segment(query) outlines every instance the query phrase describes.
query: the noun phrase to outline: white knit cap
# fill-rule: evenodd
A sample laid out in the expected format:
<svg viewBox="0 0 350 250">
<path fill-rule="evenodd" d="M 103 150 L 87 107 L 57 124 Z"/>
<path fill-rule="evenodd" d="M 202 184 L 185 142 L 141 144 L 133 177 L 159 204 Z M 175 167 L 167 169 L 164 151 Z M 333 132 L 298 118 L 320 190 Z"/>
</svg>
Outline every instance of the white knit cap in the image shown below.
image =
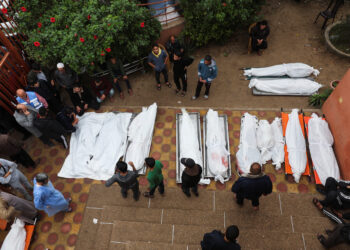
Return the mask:
<svg viewBox="0 0 350 250">
<path fill-rule="evenodd" d="M 62 63 L 58 63 L 57 66 L 58 69 L 63 68 L 64 68 L 64 64 Z"/>
</svg>

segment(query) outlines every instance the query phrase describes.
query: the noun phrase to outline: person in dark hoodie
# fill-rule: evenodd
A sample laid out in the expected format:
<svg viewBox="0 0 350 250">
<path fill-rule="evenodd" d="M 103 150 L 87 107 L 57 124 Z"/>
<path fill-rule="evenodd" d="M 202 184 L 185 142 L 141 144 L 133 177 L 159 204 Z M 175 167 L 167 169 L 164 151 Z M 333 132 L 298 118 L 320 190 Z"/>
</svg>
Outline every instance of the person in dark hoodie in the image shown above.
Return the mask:
<svg viewBox="0 0 350 250">
<path fill-rule="evenodd" d="M 79 122 L 78 118 L 77 118 L 73 108 L 71 107 L 66 106 L 57 114 L 56 119 L 57 121 L 61 123 L 64 128 L 69 132 L 71 132 L 71 133 L 76 131 L 75 125 Z"/>
<path fill-rule="evenodd" d="M 189 191 L 191 187 L 192 192 L 198 197 L 199 196 L 198 189 L 198 184 L 201 178 L 202 171 L 202 167 L 200 165 L 196 164 L 194 160 L 190 158 L 183 158 L 182 157 L 181 162 L 185 167 L 185 168 L 182 174 L 182 190 L 184 194 L 188 197 L 191 197 L 190 191 Z"/>
<path fill-rule="evenodd" d="M 169 39 L 165 46 L 169 56 L 170 61 L 173 62 L 174 62 L 174 57 L 175 51 L 180 51 L 178 52 L 183 53 L 184 51 L 184 49 L 180 43 L 175 37 L 176 36 L 172 35 L 169 38 Z"/>
<path fill-rule="evenodd" d="M 239 230 L 237 226 L 233 225 L 231 225 L 226 229 L 225 233 L 222 233 L 222 232 L 218 230 L 214 230 L 210 233 L 206 233 L 201 243 L 202 250 L 240 250 L 241 248 L 239 244 L 237 242 L 237 238 L 239 235 Z"/>
<path fill-rule="evenodd" d="M 148 64 L 155 70 L 155 74 L 157 85 L 157 90 L 161 90 L 160 76 L 161 72 L 164 75 L 165 83 L 171 89 L 171 85 L 168 80 L 168 74 L 166 66 L 169 58 L 166 52 L 160 48 L 158 44 L 154 44 L 152 48 L 152 52 L 148 55 Z"/>
<path fill-rule="evenodd" d="M 186 94 L 187 88 L 187 67 L 192 64 L 193 60 L 192 58 L 183 58 L 183 54 L 181 51 L 177 50 L 174 52 L 173 59 L 173 63 L 174 81 L 176 85 L 177 89 L 176 90 L 176 94 L 180 94 L 183 98 Z M 180 82 L 180 78 L 182 82 L 182 89 L 180 83 Z"/>
<path fill-rule="evenodd" d="M 252 30 L 250 36 L 251 34 L 252 40 L 252 49 L 257 52 L 257 53 L 260 57 L 262 54 L 262 50 L 267 49 L 267 38 L 270 32 L 270 30 L 269 28 L 266 20 L 265 20 L 258 22 Z"/>
<path fill-rule="evenodd" d="M 261 195 L 269 195 L 272 191 L 272 183 L 269 177 L 262 173 L 261 166 L 259 163 L 253 163 L 250 168 L 250 173 L 242 176 L 234 183 L 231 190 L 235 195 L 236 201 L 238 205 L 243 205 L 243 200 L 246 199 L 251 200 L 254 210 L 259 210 L 259 199 Z"/>
<path fill-rule="evenodd" d="M 49 117 L 48 116 L 48 110 L 43 107 L 42 106 L 39 110 L 39 117 L 35 119 L 34 124 L 34 126 L 38 128 L 42 133 L 44 135 L 48 138 L 53 139 L 62 144 L 66 149 L 68 148 L 68 144 L 64 135 L 67 133 L 67 132 L 61 124 L 57 121 Z"/>
<path fill-rule="evenodd" d="M 77 115 L 82 116 L 88 108 L 94 108 L 92 109 L 97 110 L 100 108 L 100 104 L 93 98 L 90 92 L 81 85 L 79 84 L 74 84 L 72 89 L 71 100 L 73 104 L 75 107 Z"/>
</svg>

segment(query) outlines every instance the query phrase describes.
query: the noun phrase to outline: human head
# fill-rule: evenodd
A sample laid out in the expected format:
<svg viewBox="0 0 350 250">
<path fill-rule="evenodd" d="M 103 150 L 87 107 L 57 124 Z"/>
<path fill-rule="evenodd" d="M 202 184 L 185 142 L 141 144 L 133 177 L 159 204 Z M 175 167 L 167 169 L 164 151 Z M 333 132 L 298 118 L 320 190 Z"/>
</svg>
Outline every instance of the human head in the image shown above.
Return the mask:
<svg viewBox="0 0 350 250">
<path fill-rule="evenodd" d="M 174 35 L 171 35 L 169 39 L 171 43 L 175 43 L 176 39 Z"/>
<path fill-rule="evenodd" d="M 151 157 L 147 157 L 149 158 L 145 158 L 145 163 L 147 167 L 152 168 L 155 166 L 155 159 Z"/>
<path fill-rule="evenodd" d="M 65 67 L 63 63 L 61 63 L 61 62 L 57 64 L 57 67 L 58 71 L 63 72 L 64 72 L 65 69 L 63 68 Z"/>
<path fill-rule="evenodd" d="M 17 96 L 23 99 L 26 99 L 27 97 L 27 96 L 26 92 L 22 89 L 17 89 L 16 94 Z"/>
<path fill-rule="evenodd" d="M 81 88 L 81 85 L 79 84 L 74 84 L 73 87 L 73 93 L 75 93 L 80 92 Z"/>
<path fill-rule="evenodd" d="M 193 159 L 189 158 L 181 158 L 181 163 L 188 168 L 193 168 L 195 165 L 195 161 Z"/>
<path fill-rule="evenodd" d="M 127 171 L 127 164 L 123 161 L 118 161 L 116 165 L 117 170 L 118 170 L 122 173 L 126 173 Z"/>
<path fill-rule="evenodd" d="M 204 59 L 204 63 L 207 65 L 210 65 L 211 63 L 212 57 L 210 55 L 206 55 Z"/>
<path fill-rule="evenodd" d="M 255 162 L 256 163 L 251 164 L 250 171 L 251 174 L 255 175 L 259 175 L 261 172 L 261 166 L 260 164 Z"/>
<path fill-rule="evenodd" d="M 63 109 L 64 113 L 66 114 L 70 114 L 74 113 L 74 109 L 73 108 L 69 106 L 65 106 Z"/>
<path fill-rule="evenodd" d="M 159 45 L 157 44 L 153 44 L 152 49 L 153 53 L 158 54 L 159 52 Z"/>
<path fill-rule="evenodd" d="M 229 226 L 226 230 L 225 234 L 225 238 L 226 240 L 231 242 L 235 242 L 237 238 L 239 235 L 239 230 L 237 226 L 236 225 L 233 225 Z"/>
<path fill-rule="evenodd" d="M 27 81 L 28 85 L 36 87 L 38 87 L 39 83 L 38 82 L 38 78 L 35 72 L 33 71 L 29 73 L 27 77 Z"/>
<path fill-rule="evenodd" d="M 101 85 L 102 81 L 102 79 L 101 78 L 97 78 L 97 76 L 94 80 L 95 85 L 97 86 Z"/>
<path fill-rule="evenodd" d="M 261 30 L 265 29 L 267 25 L 267 21 L 265 20 L 263 20 L 259 22 L 259 25 Z"/>
<path fill-rule="evenodd" d="M 35 178 L 37 182 L 38 183 L 42 185 L 44 185 L 48 183 L 48 175 L 45 173 L 38 173 Z"/>
<path fill-rule="evenodd" d="M 40 64 L 34 63 L 31 65 L 32 70 L 37 73 L 41 71 L 41 67 Z"/>
<path fill-rule="evenodd" d="M 23 113 L 27 115 L 29 114 L 27 107 L 25 104 L 17 104 L 16 106 L 16 110 L 21 113 Z"/>
<path fill-rule="evenodd" d="M 174 59 L 175 61 L 180 60 L 182 55 L 181 51 L 176 50 L 174 53 Z"/>
<path fill-rule="evenodd" d="M 41 117 L 45 117 L 47 114 L 47 109 L 45 107 L 41 107 L 40 109 L 39 107 L 39 114 Z"/>
<path fill-rule="evenodd" d="M 110 62 L 113 64 L 116 64 L 116 57 L 115 56 L 111 56 L 110 58 Z"/>
</svg>

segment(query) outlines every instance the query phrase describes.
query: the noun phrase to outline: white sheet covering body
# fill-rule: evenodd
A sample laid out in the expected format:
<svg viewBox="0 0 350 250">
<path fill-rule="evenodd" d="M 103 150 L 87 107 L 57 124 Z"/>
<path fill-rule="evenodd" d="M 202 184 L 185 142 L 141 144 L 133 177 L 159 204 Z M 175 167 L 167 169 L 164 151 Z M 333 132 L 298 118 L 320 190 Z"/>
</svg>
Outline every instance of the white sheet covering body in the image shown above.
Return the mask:
<svg viewBox="0 0 350 250">
<path fill-rule="evenodd" d="M 264 164 L 272 158 L 272 150 L 274 146 L 274 140 L 272 128 L 268 121 L 266 120 L 260 120 L 258 124 L 257 133 L 257 145 L 260 151 L 261 163 Z"/>
<path fill-rule="evenodd" d="M 308 125 L 308 129 L 309 135 L 308 134 L 309 146 L 310 152 L 313 164 L 322 183 L 324 185 L 328 177 L 332 177 L 339 181 L 340 177 L 339 169 L 335 155 L 332 146 L 334 142 L 333 137 L 326 121 L 319 117 L 315 114 L 312 114 L 312 117 L 309 121 Z"/>
<path fill-rule="evenodd" d="M 207 132 L 206 136 L 207 158 L 207 165 L 209 170 L 214 176 L 215 181 L 219 181 L 223 184 L 227 176 L 227 172 L 229 164 L 228 163 L 228 157 L 227 157 L 230 153 L 226 150 L 225 132 L 220 123 L 218 112 L 211 109 L 209 109 L 206 116 L 207 127 L 206 132 Z"/>
<path fill-rule="evenodd" d="M 236 155 L 238 165 L 240 170 L 244 173 L 249 173 L 251 164 L 255 162 L 261 163 L 260 154 L 258 147 L 257 148 L 256 134 L 258 122 L 256 116 L 253 116 L 248 113 L 245 113 L 242 119 L 241 125 L 240 140 L 239 149 Z"/>
<path fill-rule="evenodd" d="M 318 89 L 322 87 L 322 85 L 314 81 L 308 79 L 298 78 L 299 79 L 291 78 L 263 78 L 259 79 L 255 78 L 250 80 L 249 89 L 254 87 L 260 91 L 277 94 L 290 94 L 311 95 L 319 90 Z"/>
<path fill-rule="evenodd" d="M 23 250 L 25 249 L 26 231 L 24 227 L 24 222 L 19 219 L 16 219 L 14 223 L 12 224 L 11 229 L 7 235 L 2 245 L 1 250 Z"/>
<path fill-rule="evenodd" d="M 134 163 L 136 170 L 140 170 L 143 167 L 145 158 L 149 156 L 149 147 L 152 142 L 153 132 L 157 111 L 157 105 L 158 104 L 154 103 L 147 108 L 143 108 L 141 113 L 138 114 L 132 121 L 128 129 L 128 140 L 130 143 L 127 149 L 125 159 L 125 163 L 131 161 Z M 127 166 L 129 170 L 132 170 L 131 166 Z"/>
<path fill-rule="evenodd" d="M 89 112 L 80 117 L 76 132 L 72 134 L 70 142 L 70 152 L 65 161 L 58 175 L 59 177 L 70 178 L 89 178 L 97 180 L 106 180 L 114 174 L 115 165 L 119 158 L 124 155 L 126 147 L 127 129 L 130 122 L 131 113 L 121 113 L 117 114 L 111 113 L 97 113 Z"/>
<path fill-rule="evenodd" d="M 302 128 L 299 121 L 298 113 L 298 109 L 293 109 L 289 115 L 289 119 L 286 128 L 286 135 L 285 133 L 287 147 L 288 151 L 288 157 L 295 181 L 298 183 L 302 174 L 305 172 L 307 161 L 306 150 L 306 146 L 305 139 L 303 135 Z"/>
<path fill-rule="evenodd" d="M 198 137 L 198 130 L 196 125 L 191 118 L 185 109 L 181 109 L 182 111 L 182 118 L 180 122 L 180 159 L 183 158 L 191 158 L 198 164 L 202 167 L 203 167 L 202 153 L 200 149 Z M 180 170 L 181 176 L 185 167 L 180 162 Z"/>
<path fill-rule="evenodd" d="M 317 77 L 320 72 L 312 67 L 306 64 L 302 63 L 288 63 L 286 64 L 281 64 L 268 67 L 256 68 L 252 68 L 244 70 L 244 75 L 247 76 L 251 77 L 252 76 L 256 77 L 275 76 L 282 76 L 286 75 L 290 77 L 307 77 L 312 74 Z"/>
<path fill-rule="evenodd" d="M 274 142 L 274 146 L 272 150 L 272 164 L 275 165 L 275 169 L 278 170 L 281 168 L 281 165 L 284 161 L 284 154 L 285 156 L 284 149 L 285 142 L 284 140 L 282 127 L 281 118 L 276 117 L 272 123 L 271 126 L 273 133 Z"/>
</svg>

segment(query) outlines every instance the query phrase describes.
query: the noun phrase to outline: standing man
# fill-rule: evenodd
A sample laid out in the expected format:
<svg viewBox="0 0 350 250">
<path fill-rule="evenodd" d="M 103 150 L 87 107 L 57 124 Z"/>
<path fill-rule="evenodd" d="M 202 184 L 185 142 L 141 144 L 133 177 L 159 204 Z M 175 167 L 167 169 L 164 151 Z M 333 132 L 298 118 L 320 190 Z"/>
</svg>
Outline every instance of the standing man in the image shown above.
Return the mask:
<svg viewBox="0 0 350 250">
<path fill-rule="evenodd" d="M 149 185 L 148 192 L 145 192 L 144 195 L 145 197 L 154 198 L 154 192 L 158 186 L 158 190 L 161 195 L 164 195 L 164 187 L 162 171 L 163 166 L 161 162 L 151 157 L 149 157 L 145 159 L 145 161 L 146 167 L 150 169 L 147 175 L 147 179 L 149 183 Z"/>
<path fill-rule="evenodd" d="M 176 36 L 172 35 L 169 38 L 169 39 L 165 46 L 169 56 L 171 62 L 175 61 L 174 60 L 174 57 L 175 51 L 179 51 L 181 54 L 185 51 L 184 50 L 180 43 L 175 37 Z"/>
<path fill-rule="evenodd" d="M 47 116 L 48 111 L 44 108 L 43 107 L 39 109 L 39 117 L 34 120 L 34 124 L 36 128 L 37 128 L 41 131 L 43 135 L 50 139 L 53 139 L 62 144 L 66 150 L 68 146 L 65 136 L 64 136 L 67 132 L 61 124 L 57 121 Z"/>
<path fill-rule="evenodd" d="M 42 107 L 48 108 L 48 104 L 46 100 L 41 96 L 37 93 L 32 91 L 27 91 L 27 92 L 22 89 L 17 89 L 16 94 L 17 95 L 16 99 L 19 104 L 29 105 L 38 110 Z"/>
<path fill-rule="evenodd" d="M 81 85 L 79 84 L 74 84 L 73 87 L 71 95 L 71 100 L 73 104 L 75 107 L 77 115 L 82 116 L 88 108 L 94 108 L 92 109 L 97 110 L 100 108 L 100 104 L 93 98 L 90 92 Z"/>
<path fill-rule="evenodd" d="M 165 83 L 171 89 L 171 85 L 168 80 L 168 75 L 167 71 L 166 66 L 167 63 L 169 58 L 167 54 L 164 50 L 160 49 L 158 44 L 154 44 L 152 48 L 152 52 L 148 55 L 148 64 L 155 70 L 155 74 L 157 85 L 157 90 L 161 90 L 160 76 L 161 72 L 164 75 Z"/>
<path fill-rule="evenodd" d="M 202 171 L 202 167 L 194 162 L 194 160 L 190 158 L 183 158 L 182 157 L 181 162 L 185 167 L 185 168 L 182 174 L 182 190 L 184 194 L 188 197 L 191 197 L 190 191 L 189 191 L 191 187 L 192 192 L 198 197 L 199 196 L 198 191 L 198 184 L 201 178 Z"/>
<path fill-rule="evenodd" d="M 270 32 L 270 30 L 269 28 L 266 20 L 265 20 L 258 22 L 252 30 L 251 32 L 252 42 L 252 49 L 257 52 L 257 53 L 260 57 L 262 54 L 262 50 L 266 49 L 267 47 L 267 38 Z"/>
<path fill-rule="evenodd" d="M 25 144 L 21 141 L 19 141 L 15 139 L 7 134 L 0 134 L 0 154 L 7 156 L 11 159 L 11 160 L 23 165 L 25 167 L 31 167 L 35 168 L 36 164 L 30 156 L 22 147 Z"/>
<path fill-rule="evenodd" d="M 140 192 L 139 190 L 138 173 L 133 163 L 134 162 L 129 162 L 129 164 L 133 169 L 133 171 L 128 171 L 127 169 L 128 167 L 126 163 L 122 161 L 118 161 L 120 162 L 117 162 L 115 174 L 109 179 L 107 181 L 105 185 L 106 187 L 110 187 L 114 182 L 117 182 L 121 188 L 121 193 L 123 197 L 123 198 L 127 198 L 127 193 L 128 189 L 132 189 L 133 193 L 133 197 L 136 202 L 139 198 Z"/>
<path fill-rule="evenodd" d="M 247 199 L 252 201 L 252 205 L 254 210 L 259 210 L 259 197 L 262 195 L 269 195 L 272 191 L 272 183 L 269 177 L 262 172 L 260 163 L 253 163 L 250 168 L 250 173 L 242 176 L 233 184 L 232 189 L 235 198 L 238 205 L 243 205 L 243 199 Z"/>
<path fill-rule="evenodd" d="M 69 207 L 69 203 L 72 201 L 71 198 L 65 199 L 61 192 L 55 189 L 52 184 L 49 180 L 47 174 L 43 173 L 38 173 L 33 181 L 34 183 L 34 189 L 33 193 L 34 197 L 34 204 L 37 209 L 45 211 L 48 215 L 50 217 L 61 211 L 67 212 L 71 212 L 72 208 Z"/>
<path fill-rule="evenodd" d="M 26 188 L 30 190 L 32 192 L 33 188 L 27 179 L 23 174 L 22 172 L 17 169 L 17 164 L 13 162 L 0 158 L 0 183 L 3 184 L 8 184 L 14 189 L 18 191 L 22 194 L 23 194 L 25 199 L 31 201 L 32 199 L 31 195 L 27 192 Z"/>
<path fill-rule="evenodd" d="M 222 232 L 218 230 L 214 230 L 210 233 L 206 233 L 201 243 L 202 250 L 240 250 L 241 248 L 239 244 L 237 243 L 237 239 L 239 235 L 239 230 L 237 226 L 233 225 L 231 225 L 226 229 L 225 233 L 222 233 Z"/>
<path fill-rule="evenodd" d="M 204 59 L 202 59 L 198 65 L 198 77 L 199 77 L 197 86 L 195 94 L 192 98 L 192 100 L 196 100 L 199 96 L 203 85 L 204 83 L 206 88 L 204 98 L 208 99 L 209 95 L 209 91 L 211 86 L 212 81 L 217 77 L 217 68 L 216 63 L 212 58 L 210 55 L 206 55 Z"/>
<path fill-rule="evenodd" d="M 187 88 L 187 68 L 191 63 L 192 65 L 193 59 L 191 58 L 182 58 L 183 54 L 181 51 L 177 50 L 174 52 L 173 59 L 173 63 L 174 81 L 176 85 L 177 89 L 176 90 L 176 94 L 180 94 L 183 98 L 186 94 Z M 182 89 L 180 83 L 180 82 L 180 78 L 182 82 Z"/>
<path fill-rule="evenodd" d="M 110 59 L 107 63 L 107 67 L 111 74 L 113 78 L 113 82 L 115 85 L 120 95 L 120 98 L 123 99 L 124 97 L 124 95 L 119 83 L 120 79 L 123 79 L 125 82 L 127 86 L 129 95 L 133 95 L 133 93 L 128 77 L 125 72 L 123 64 L 120 60 L 113 56 Z"/>
<path fill-rule="evenodd" d="M 70 96 L 71 96 L 73 85 L 79 81 L 77 73 L 71 69 L 67 66 L 66 66 L 62 63 L 58 63 L 57 65 L 57 69 L 54 73 L 54 81 L 66 90 L 69 95 Z"/>
<path fill-rule="evenodd" d="M 95 94 L 98 103 L 102 103 L 107 97 L 111 98 L 114 94 L 114 90 L 112 84 L 111 85 L 110 81 L 107 81 L 103 78 L 95 78 L 93 82 L 91 82 L 91 88 Z"/>
</svg>

